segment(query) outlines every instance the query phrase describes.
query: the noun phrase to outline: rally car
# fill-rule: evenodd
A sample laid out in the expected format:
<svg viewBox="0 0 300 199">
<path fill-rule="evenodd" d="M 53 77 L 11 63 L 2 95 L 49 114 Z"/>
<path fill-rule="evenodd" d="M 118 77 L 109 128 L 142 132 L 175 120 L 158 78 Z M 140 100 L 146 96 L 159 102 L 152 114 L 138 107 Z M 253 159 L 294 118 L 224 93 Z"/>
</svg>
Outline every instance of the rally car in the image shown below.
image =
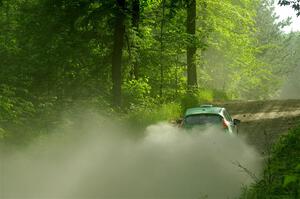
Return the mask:
<svg viewBox="0 0 300 199">
<path fill-rule="evenodd" d="M 187 109 L 185 113 L 184 117 L 182 121 L 181 126 L 186 129 L 190 129 L 195 127 L 204 128 L 211 126 L 217 127 L 222 129 L 230 134 L 238 133 L 238 125 L 241 121 L 237 119 L 232 119 L 232 118 L 225 108 L 221 107 L 216 107 L 212 105 L 203 105 L 201 106 Z"/>
</svg>

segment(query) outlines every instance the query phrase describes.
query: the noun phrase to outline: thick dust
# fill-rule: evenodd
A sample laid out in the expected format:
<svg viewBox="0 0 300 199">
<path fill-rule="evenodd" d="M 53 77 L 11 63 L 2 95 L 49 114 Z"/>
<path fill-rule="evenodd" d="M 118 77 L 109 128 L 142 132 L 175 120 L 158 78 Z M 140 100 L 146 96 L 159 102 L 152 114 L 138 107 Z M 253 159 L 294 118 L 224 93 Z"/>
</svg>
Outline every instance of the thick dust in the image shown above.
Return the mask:
<svg viewBox="0 0 300 199">
<path fill-rule="evenodd" d="M 74 128 L 66 128 L 64 137 L 54 133 L 52 139 L 41 139 L 24 151 L 1 156 L 0 199 L 144 199 L 197 199 L 201 198 L 218 199 L 238 197 L 242 186 L 247 185 L 254 180 L 243 169 L 234 164 L 238 162 L 250 171 L 258 175 L 261 164 L 261 158 L 255 150 L 246 144 L 242 138 L 228 135 L 215 129 L 208 129 L 202 133 L 195 129 L 188 132 L 164 123 L 153 125 L 148 127 L 143 138 L 136 139 L 126 135 L 124 128 L 119 128 L 114 125 L 109 125 L 104 122 L 93 124 L 95 120 L 88 120 L 88 122 L 83 121 Z"/>
</svg>

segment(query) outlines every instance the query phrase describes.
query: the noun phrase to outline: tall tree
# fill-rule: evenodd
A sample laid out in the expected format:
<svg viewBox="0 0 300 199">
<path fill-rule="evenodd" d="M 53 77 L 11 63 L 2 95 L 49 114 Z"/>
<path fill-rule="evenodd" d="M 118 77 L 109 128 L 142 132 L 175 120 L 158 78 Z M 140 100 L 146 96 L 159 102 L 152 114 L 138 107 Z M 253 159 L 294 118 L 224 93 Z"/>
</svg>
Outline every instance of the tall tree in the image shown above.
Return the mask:
<svg viewBox="0 0 300 199">
<path fill-rule="evenodd" d="M 135 35 L 137 35 L 139 30 L 140 14 L 140 0 L 133 0 L 132 5 L 132 22 L 133 30 L 135 31 Z M 138 79 L 139 75 L 138 73 L 139 69 L 138 60 L 137 55 L 134 56 L 133 65 L 133 74 L 135 79 Z M 137 48 L 136 39 L 134 39 L 133 44 L 133 48 Z"/>
<path fill-rule="evenodd" d="M 186 29 L 188 34 L 190 38 L 190 42 L 188 43 L 187 50 L 187 83 L 189 88 L 193 87 L 197 87 L 197 79 L 196 60 L 196 54 L 197 48 L 195 43 L 196 25 L 196 0 L 187 0 L 187 27 Z"/>
<path fill-rule="evenodd" d="M 117 4 L 115 20 L 114 35 L 114 41 L 112 53 L 112 81 L 113 85 L 112 90 L 112 101 L 114 106 L 119 107 L 121 104 L 121 94 L 122 72 L 122 53 L 124 42 L 125 27 L 124 23 L 125 19 L 125 0 L 116 0 L 116 4 Z"/>
<path fill-rule="evenodd" d="M 164 32 L 165 18 L 166 4 L 166 0 L 163 0 L 162 3 L 162 16 L 160 30 L 160 97 L 164 96 L 163 95 L 164 73 L 163 59 L 164 45 Z"/>
</svg>

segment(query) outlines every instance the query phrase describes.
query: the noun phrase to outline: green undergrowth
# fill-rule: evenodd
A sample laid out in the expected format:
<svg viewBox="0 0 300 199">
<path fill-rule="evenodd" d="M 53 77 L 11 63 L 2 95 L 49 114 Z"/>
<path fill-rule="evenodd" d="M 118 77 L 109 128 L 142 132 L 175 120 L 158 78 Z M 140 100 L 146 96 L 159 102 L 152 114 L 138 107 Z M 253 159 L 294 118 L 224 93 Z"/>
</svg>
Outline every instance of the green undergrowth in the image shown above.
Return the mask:
<svg viewBox="0 0 300 199">
<path fill-rule="evenodd" d="M 190 92 L 185 93 L 183 96 L 178 96 L 178 100 L 176 101 L 164 103 L 159 103 L 160 99 L 154 100 L 156 99 L 148 99 L 147 103 L 143 102 L 144 103 L 135 103 L 137 104 L 142 104 L 138 106 L 132 106 L 135 108 L 130 109 L 126 115 L 125 120 L 129 122 L 130 126 L 134 127 L 137 129 L 143 129 L 149 125 L 164 121 L 170 122 L 182 117 L 186 109 L 189 108 L 198 106 L 202 104 L 213 104 L 214 101 L 225 101 L 229 99 L 226 93 L 220 91 L 209 89 L 195 89 Z"/>
<path fill-rule="evenodd" d="M 250 187 L 245 189 L 240 199 L 300 199 L 300 126 L 290 131 L 287 135 L 282 137 L 278 143 L 272 148 L 271 153 L 267 159 L 262 179 L 255 184 Z"/>
<path fill-rule="evenodd" d="M 133 135 L 141 135 L 147 126 L 161 122 L 170 122 L 182 117 L 187 108 L 198 106 L 201 104 L 210 104 L 219 99 L 225 100 L 229 97 L 223 92 L 207 89 L 195 89 L 190 92 L 178 95 L 176 100 L 172 99 L 150 96 L 147 81 L 143 82 L 132 82 L 124 87 L 124 93 L 123 106 L 119 108 L 112 108 L 109 99 L 100 96 L 91 98 L 75 100 L 63 100 L 55 97 L 51 98 L 39 98 L 35 101 L 29 97 L 25 99 L 16 97 L 16 93 L 10 90 L 5 93 L 0 94 L 0 144 L 4 143 L 10 145 L 25 146 L 29 144 L 38 137 L 46 137 L 54 132 L 54 130 L 63 126 L 69 126 L 79 121 L 84 121 L 85 118 L 91 118 L 100 116 L 105 118 L 112 122 L 118 123 L 118 125 L 124 124 L 133 130 Z"/>
<path fill-rule="evenodd" d="M 169 104 L 155 105 L 151 106 L 153 107 L 143 108 L 137 109 L 132 112 L 128 113 L 125 118 L 126 121 L 133 127 L 140 130 L 152 124 L 154 124 L 163 121 L 170 121 L 175 120 L 181 117 L 182 113 L 180 104 L 176 103 L 167 103 Z"/>
</svg>

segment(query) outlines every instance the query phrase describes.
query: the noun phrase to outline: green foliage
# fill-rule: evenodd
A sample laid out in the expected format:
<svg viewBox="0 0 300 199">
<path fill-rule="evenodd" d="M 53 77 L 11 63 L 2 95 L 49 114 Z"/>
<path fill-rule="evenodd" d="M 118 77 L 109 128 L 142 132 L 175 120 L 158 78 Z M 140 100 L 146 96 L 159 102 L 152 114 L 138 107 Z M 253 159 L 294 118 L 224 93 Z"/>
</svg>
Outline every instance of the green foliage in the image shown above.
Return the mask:
<svg viewBox="0 0 300 199">
<path fill-rule="evenodd" d="M 18 90 L 15 88 L 10 87 L 6 85 L 0 85 L 0 123 L 5 124 L 9 121 L 16 123 L 25 122 L 23 121 L 30 117 L 36 112 L 31 101 L 26 100 L 27 91 L 25 90 Z M 24 95 L 21 98 L 20 95 Z"/>
<path fill-rule="evenodd" d="M 214 91 L 209 89 L 200 89 L 197 94 L 198 98 L 200 103 L 206 103 L 213 102 L 214 98 Z"/>
<path fill-rule="evenodd" d="M 274 96 L 280 87 L 283 79 L 288 75 L 288 71 L 298 65 L 292 62 L 297 60 L 297 55 L 290 52 L 299 52 L 293 47 L 293 43 L 290 40 L 291 35 L 284 34 L 281 29 L 290 23 L 287 21 L 278 21 L 272 1 L 266 0 L 258 1 L 241 1 L 233 3 L 232 1 L 208 1 L 208 18 L 211 23 L 210 25 L 213 30 L 210 37 L 207 39 L 208 47 L 202 54 L 200 63 L 202 66 L 199 73 L 200 79 L 199 85 L 203 85 L 207 87 L 220 90 L 224 90 L 234 98 L 243 99 L 265 99 Z"/>
<path fill-rule="evenodd" d="M 136 109 L 132 112 L 128 113 L 128 115 L 126 119 L 132 127 L 134 127 L 138 129 L 143 129 L 149 125 L 154 124 L 158 122 L 165 121 L 170 121 L 175 120 L 181 117 L 182 115 L 181 108 L 179 104 L 175 103 L 167 103 L 169 104 L 157 105 L 153 104 L 149 104 L 147 107 L 143 107 Z"/>
<path fill-rule="evenodd" d="M 7 133 L 4 129 L 0 128 L 0 140 L 5 138 Z"/>
<path fill-rule="evenodd" d="M 150 103 L 150 97 L 149 97 L 151 89 L 150 85 L 148 83 L 148 79 L 144 78 L 146 79 L 132 80 L 130 80 L 124 83 L 123 86 L 123 97 L 124 101 L 123 104 L 124 108 L 127 108 L 134 109 L 135 106 L 147 106 L 147 103 Z"/>
<path fill-rule="evenodd" d="M 196 92 L 190 92 L 186 94 L 182 99 L 181 104 L 182 108 L 182 112 L 187 109 L 190 108 L 197 106 L 199 106 L 200 102 L 198 96 Z"/>
<path fill-rule="evenodd" d="M 125 28 L 124 47 L 119 49 L 122 53 L 122 77 L 118 80 L 122 85 L 122 96 L 123 106 L 117 111 L 126 112 L 138 119 L 140 115 L 146 115 L 144 124 L 159 121 L 155 118 L 167 119 L 172 111 L 176 116 L 185 108 L 205 103 L 234 99 L 263 99 L 275 95 L 283 80 L 292 71 L 296 71 L 299 61 L 299 45 L 300 37 L 295 34 L 285 34 L 280 29 L 289 22 L 278 22 L 270 0 L 241 0 L 237 1 L 201 0 L 197 1 L 196 35 L 192 37 L 186 33 L 186 1 L 180 0 L 155 1 L 151 0 L 140 0 L 139 19 L 135 19 L 132 10 L 132 1 L 128 1 L 124 10 L 124 22 Z M 2 0 L 0 6 L 0 52 L 0 126 L 5 132 L 5 139 L 17 139 L 23 136 L 33 137 L 37 134 L 47 134 L 49 129 L 57 124 L 61 110 L 69 110 L 77 105 L 95 107 L 109 113 L 113 112 L 111 104 L 112 76 L 112 51 L 114 42 L 113 31 L 117 12 L 116 1 L 80 0 L 69 1 L 53 0 L 18 0 L 14 1 Z M 195 59 L 197 65 L 199 90 L 187 91 L 187 74 L 186 47 L 194 44 L 198 49 Z M 31 123 L 36 124 L 36 129 L 29 128 Z M 152 115 L 152 109 L 161 114 Z M 134 26 L 134 20 L 138 21 L 138 28 Z M 132 73 L 136 67 L 138 71 L 138 75 Z M 179 112 L 177 103 L 181 105 Z"/>
<path fill-rule="evenodd" d="M 190 108 L 198 106 L 202 104 L 212 104 L 217 101 L 225 101 L 230 99 L 227 93 L 224 92 L 219 90 L 214 89 L 210 89 L 201 88 L 197 89 L 194 89 L 190 91 L 182 97 L 181 102 L 182 111 L 184 111 L 188 108 Z"/>
<path fill-rule="evenodd" d="M 290 131 L 288 135 L 282 137 L 280 141 L 274 146 L 271 156 L 268 160 L 264 172 L 263 179 L 258 182 L 258 183 L 253 185 L 250 189 L 244 191 L 243 198 L 251 199 L 272 198 L 279 198 L 294 199 L 299 198 L 300 190 L 300 138 L 300 127 Z"/>
<path fill-rule="evenodd" d="M 232 99 L 229 94 L 224 91 L 216 89 L 215 89 L 211 92 L 213 92 L 213 97 L 214 101 L 227 101 L 231 99 Z"/>
</svg>

